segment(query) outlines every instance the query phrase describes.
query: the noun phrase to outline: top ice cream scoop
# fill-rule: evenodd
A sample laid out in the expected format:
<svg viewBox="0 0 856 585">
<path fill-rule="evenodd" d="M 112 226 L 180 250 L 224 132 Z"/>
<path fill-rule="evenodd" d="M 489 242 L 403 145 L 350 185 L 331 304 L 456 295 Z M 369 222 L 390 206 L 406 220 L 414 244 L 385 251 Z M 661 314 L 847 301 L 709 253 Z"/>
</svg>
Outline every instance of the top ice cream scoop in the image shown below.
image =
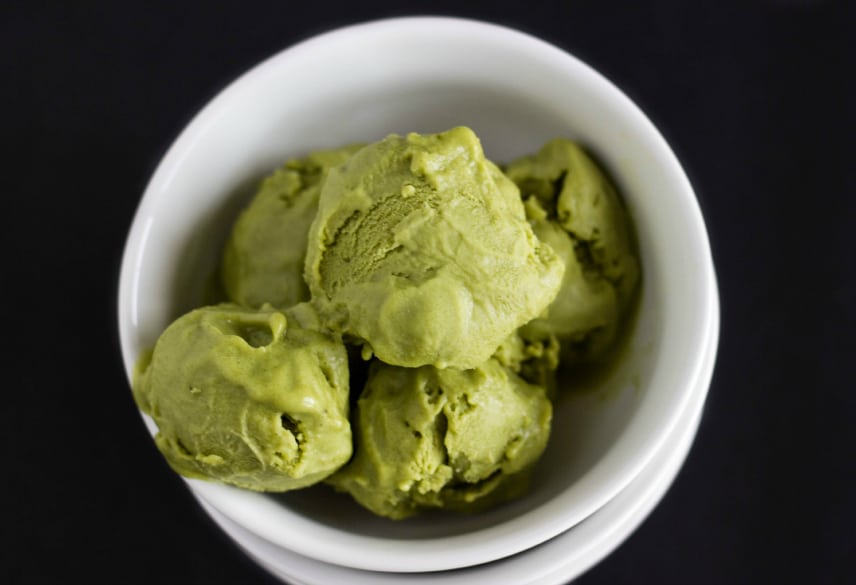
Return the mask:
<svg viewBox="0 0 856 585">
<path fill-rule="evenodd" d="M 518 189 L 484 155 L 479 140 L 471 130 L 462 127 L 433 135 L 392 135 L 357 152 L 344 165 L 330 170 L 321 191 L 318 213 L 310 229 L 305 274 L 312 297 L 342 332 L 362 341 L 365 351 L 392 365 L 473 368 L 484 362 L 513 331 L 540 314 L 555 297 L 562 278 L 564 265 L 551 248 L 541 243 L 528 225 Z"/>
</svg>

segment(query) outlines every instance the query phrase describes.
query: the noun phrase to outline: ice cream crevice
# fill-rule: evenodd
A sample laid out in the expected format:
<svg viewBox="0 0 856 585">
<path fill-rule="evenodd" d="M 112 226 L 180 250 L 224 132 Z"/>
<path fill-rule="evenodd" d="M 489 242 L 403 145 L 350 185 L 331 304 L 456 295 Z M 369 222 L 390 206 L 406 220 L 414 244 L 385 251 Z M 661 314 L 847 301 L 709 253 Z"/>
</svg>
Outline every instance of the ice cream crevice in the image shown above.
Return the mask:
<svg viewBox="0 0 856 585">
<path fill-rule="evenodd" d="M 446 413 L 441 409 L 435 417 L 434 425 L 435 429 L 434 436 L 441 455 L 440 459 L 443 465 L 450 466 L 450 456 L 446 440 L 449 425 Z"/>
<path fill-rule="evenodd" d="M 188 458 L 193 458 L 193 454 L 184 444 L 180 439 L 175 439 L 174 444 L 178 452 L 182 455 Z"/>
<path fill-rule="evenodd" d="M 573 243 L 573 247 L 576 258 L 582 266 L 585 273 L 591 276 L 596 276 L 599 272 L 594 250 L 596 243 L 589 240 L 580 239 L 571 232 L 568 232 Z"/>
<path fill-rule="evenodd" d="M 431 381 L 427 381 L 423 387 L 423 391 L 426 395 L 428 404 L 434 405 L 438 403 L 444 394 L 443 389 L 440 385 L 436 383 Z"/>
<path fill-rule="evenodd" d="M 564 188 L 566 180 L 569 171 L 566 169 L 562 169 L 556 178 L 551 180 L 552 194 L 551 201 L 555 201 L 555 200 Z M 548 217 L 556 218 L 557 214 L 554 205 L 548 207 L 548 209 L 552 208 L 552 210 L 548 212 Z"/>
<path fill-rule="evenodd" d="M 282 451 L 278 451 L 274 454 L 279 457 L 283 462 L 287 462 L 290 466 L 295 466 L 299 464 L 305 452 L 305 436 L 301 428 L 300 422 L 286 413 L 279 415 L 279 423 L 284 432 L 288 435 L 290 439 L 289 443 L 293 442 L 292 448 L 293 453 L 290 458 L 286 457 Z"/>
<path fill-rule="evenodd" d="M 280 424 L 282 428 L 296 437 L 299 431 L 299 425 L 292 417 L 284 413 L 280 415 Z"/>
</svg>

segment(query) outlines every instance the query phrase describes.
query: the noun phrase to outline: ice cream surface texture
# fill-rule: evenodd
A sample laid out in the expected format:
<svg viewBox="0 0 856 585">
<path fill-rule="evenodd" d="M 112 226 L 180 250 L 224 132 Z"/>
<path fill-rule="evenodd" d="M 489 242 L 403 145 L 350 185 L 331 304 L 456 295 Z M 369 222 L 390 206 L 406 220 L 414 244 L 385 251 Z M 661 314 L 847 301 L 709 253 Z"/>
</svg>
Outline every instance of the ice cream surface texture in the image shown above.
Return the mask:
<svg viewBox="0 0 856 585">
<path fill-rule="evenodd" d="M 136 402 L 158 423 L 156 444 L 174 470 L 187 477 L 218 480 L 249 489 L 264 491 L 286 491 L 315 483 L 348 461 L 353 451 L 349 419 L 349 382 L 346 349 L 339 339 L 300 326 L 297 319 L 268 307 L 253 311 L 229 303 L 197 309 L 179 318 L 165 330 L 154 347 L 150 362 L 134 383 Z"/>
<path fill-rule="evenodd" d="M 629 219 L 610 180 L 579 146 L 563 138 L 548 142 L 540 152 L 513 161 L 503 170 L 486 158 L 477 136 L 461 126 L 435 135 L 391 135 L 373 144 L 315 152 L 289 161 L 266 179 L 232 228 L 220 266 L 227 302 L 197 309 L 178 318 L 164 331 L 133 381 L 135 400 L 159 427 L 155 442 L 171 466 L 181 474 L 263 491 L 288 491 L 324 481 L 379 515 L 400 519 L 434 508 L 473 512 L 525 493 L 533 467 L 548 443 L 560 366 L 594 361 L 614 341 L 638 287 L 640 273 Z"/>
<path fill-rule="evenodd" d="M 357 152 L 346 164 L 330 170 L 321 191 L 318 213 L 310 229 L 305 273 L 312 297 L 326 313 L 341 315 L 341 332 L 354 336 L 381 360 L 392 365 L 473 368 L 484 362 L 513 331 L 543 312 L 558 292 L 564 265 L 551 248 L 539 242 L 527 221 L 519 193 L 496 166 L 485 158 L 478 138 L 469 128 L 457 128 L 435 135 L 390 136 Z"/>
</svg>

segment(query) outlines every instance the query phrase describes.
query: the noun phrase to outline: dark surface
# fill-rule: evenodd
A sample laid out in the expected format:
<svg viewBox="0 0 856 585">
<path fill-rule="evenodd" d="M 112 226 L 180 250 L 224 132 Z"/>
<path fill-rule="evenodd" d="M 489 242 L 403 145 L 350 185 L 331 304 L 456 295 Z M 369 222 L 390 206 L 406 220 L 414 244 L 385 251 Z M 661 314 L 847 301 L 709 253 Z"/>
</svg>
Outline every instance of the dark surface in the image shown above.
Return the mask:
<svg viewBox="0 0 856 585">
<path fill-rule="evenodd" d="M 18 583 L 274 583 L 217 531 L 155 451 L 134 408 L 120 362 L 115 321 L 115 301 L 120 254 L 136 204 L 159 158 L 191 115 L 229 81 L 258 61 L 299 40 L 339 25 L 393 15 L 427 13 L 477 17 L 518 27 L 569 50 L 611 78 L 647 112 L 673 146 L 693 182 L 707 220 L 721 288 L 722 324 L 719 356 L 705 416 L 689 459 L 661 504 L 618 550 L 579 579 L 579 583 L 686 583 L 856 582 L 856 433 L 853 379 L 856 282 L 854 143 L 856 13 L 843 3 L 804 0 L 750 1 L 727 7 L 722 3 L 530 2 L 524 10 L 502 3 L 402 3 L 317 2 L 294 8 L 285 2 L 193 3 L 54 2 L 3 3 L 0 9 L 0 69 L 4 151 L 0 185 L 5 207 L 0 234 L 6 255 L 1 288 L 6 340 L 2 363 L 13 372 L 4 385 L 2 447 L 4 505 L 0 581 Z"/>
</svg>

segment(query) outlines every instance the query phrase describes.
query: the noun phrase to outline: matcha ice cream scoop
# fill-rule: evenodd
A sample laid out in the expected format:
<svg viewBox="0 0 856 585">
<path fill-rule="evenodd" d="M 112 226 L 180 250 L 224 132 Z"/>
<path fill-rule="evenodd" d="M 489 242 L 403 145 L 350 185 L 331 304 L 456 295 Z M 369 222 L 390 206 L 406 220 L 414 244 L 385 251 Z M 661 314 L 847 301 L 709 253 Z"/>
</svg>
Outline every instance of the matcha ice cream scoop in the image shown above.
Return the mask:
<svg viewBox="0 0 856 585">
<path fill-rule="evenodd" d="M 303 158 L 290 160 L 265 179 L 247 208 L 241 213 L 233 227 L 224 251 L 221 270 L 223 285 L 229 300 L 245 306 L 257 308 L 266 302 L 284 309 L 309 298 L 309 293 L 303 279 L 303 271 L 309 227 L 316 214 L 321 183 L 328 169 L 346 161 L 361 146 L 355 145 L 332 150 L 314 152 Z"/>
<path fill-rule="evenodd" d="M 348 492 L 362 505 L 378 514 L 397 519 L 409 516 L 423 509 L 442 508 L 460 511 L 475 511 L 520 494 L 526 489 L 529 471 L 546 446 L 553 409 L 543 388 L 527 383 L 492 359 L 471 370 L 395 367 L 376 361 L 372 364 L 369 379 L 358 401 L 355 428 L 355 456 L 349 464 L 327 480 L 337 489 Z"/>
<path fill-rule="evenodd" d="M 174 321 L 158 339 L 148 364 L 135 378 L 132 390 L 139 407 L 153 418 L 159 429 L 155 442 L 173 469 L 186 477 L 212 479 L 259 491 L 285 491 L 317 483 L 348 461 L 353 451 L 348 415 L 348 366 L 345 346 L 337 339 L 297 324 L 313 320 L 302 305 L 294 317 L 267 307 L 257 311 L 226 303 L 194 310 Z"/>
<path fill-rule="evenodd" d="M 433 135 L 393 135 L 354 154 L 344 165 L 330 170 L 322 188 L 317 216 L 310 229 L 305 274 L 313 299 L 341 331 L 358 339 L 381 360 L 392 365 L 472 368 L 482 364 L 515 329 L 539 315 L 556 296 L 564 266 L 552 249 L 539 241 L 528 224 L 518 190 L 484 154 L 476 135 L 465 127 Z"/>
<path fill-rule="evenodd" d="M 566 139 L 553 139 L 537 153 L 514 161 L 506 169 L 506 175 L 519 186 L 529 220 L 538 238 L 550 246 L 564 262 L 565 270 L 560 290 L 545 314 L 523 327 L 519 333 L 525 338 L 543 339 L 551 333 L 563 341 L 563 359 L 565 364 L 596 359 L 613 341 L 622 318 L 627 313 L 638 284 L 640 272 L 629 217 L 614 187 L 606 175 L 580 146 Z"/>
</svg>

